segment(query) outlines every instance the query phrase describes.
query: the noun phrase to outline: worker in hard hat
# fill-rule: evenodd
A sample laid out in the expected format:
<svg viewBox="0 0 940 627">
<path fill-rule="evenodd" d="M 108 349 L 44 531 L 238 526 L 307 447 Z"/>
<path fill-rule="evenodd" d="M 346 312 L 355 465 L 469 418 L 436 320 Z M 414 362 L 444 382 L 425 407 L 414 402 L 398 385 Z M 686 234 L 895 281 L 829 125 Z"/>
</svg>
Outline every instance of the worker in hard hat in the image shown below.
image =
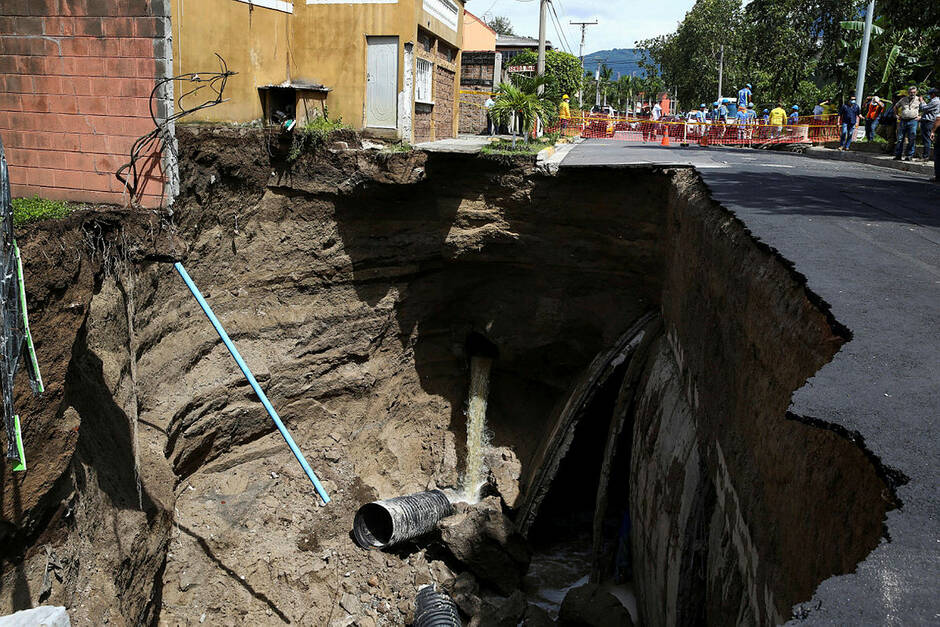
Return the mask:
<svg viewBox="0 0 940 627">
<path fill-rule="evenodd" d="M 569 102 L 570 99 L 568 94 L 564 94 L 561 102 L 559 106 L 559 116 L 561 123 L 562 134 L 564 134 L 568 126 L 568 122 L 571 116 Z"/>
</svg>

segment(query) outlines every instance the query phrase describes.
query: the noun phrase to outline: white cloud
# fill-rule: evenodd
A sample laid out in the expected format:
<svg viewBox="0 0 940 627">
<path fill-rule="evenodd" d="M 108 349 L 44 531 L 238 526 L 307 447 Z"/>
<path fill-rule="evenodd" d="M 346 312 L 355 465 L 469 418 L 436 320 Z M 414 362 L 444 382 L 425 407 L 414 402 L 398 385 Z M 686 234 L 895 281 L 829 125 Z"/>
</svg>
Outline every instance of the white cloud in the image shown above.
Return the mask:
<svg viewBox="0 0 940 627">
<path fill-rule="evenodd" d="M 605 2 L 600 0 L 552 0 L 572 52 L 577 55 L 580 42 L 580 28 L 569 24 L 570 20 L 588 20 L 596 18 L 600 24 L 587 27 L 585 54 L 595 51 L 614 48 L 634 48 L 636 41 L 672 32 L 688 10 L 693 6 L 695 0 L 663 0 L 654 4 L 613 0 Z M 508 17 L 517 33 L 521 35 L 536 37 L 538 33 L 539 0 L 467 0 L 466 9 L 479 16 L 499 15 Z M 555 47 L 561 49 L 562 45 L 553 22 L 550 18 L 547 27 L 547 37 Z"/>
</svg>

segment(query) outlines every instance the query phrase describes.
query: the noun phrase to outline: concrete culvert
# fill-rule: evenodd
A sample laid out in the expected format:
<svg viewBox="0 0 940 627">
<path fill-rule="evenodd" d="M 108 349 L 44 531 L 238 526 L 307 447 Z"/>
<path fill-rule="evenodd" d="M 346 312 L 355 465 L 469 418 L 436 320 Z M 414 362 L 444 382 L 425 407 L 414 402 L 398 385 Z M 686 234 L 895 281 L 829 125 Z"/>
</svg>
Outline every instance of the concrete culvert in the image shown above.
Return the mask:
<svg viewBox="0 0 940 627">
<path fill-rule="evenodd" d="M 353 534 L 357 544 L 364 548 L 384 548 L 393 546 L 403 541 L 419 537 L 433 530 L 439 521 L 453 512 L 452 506 L 446 495 L 440 490 L 433 490 L 364 504 L 357 512 L 354 519 Z"/>
<path fill-rule="evenodd" d="M 414 627 L 462 627 L 458 609 L 455 602 L 444 592 L 433 585 L 428 585 L 419 591 L 416 598 L 415 618 L 413 623 Z"/>
</svg>

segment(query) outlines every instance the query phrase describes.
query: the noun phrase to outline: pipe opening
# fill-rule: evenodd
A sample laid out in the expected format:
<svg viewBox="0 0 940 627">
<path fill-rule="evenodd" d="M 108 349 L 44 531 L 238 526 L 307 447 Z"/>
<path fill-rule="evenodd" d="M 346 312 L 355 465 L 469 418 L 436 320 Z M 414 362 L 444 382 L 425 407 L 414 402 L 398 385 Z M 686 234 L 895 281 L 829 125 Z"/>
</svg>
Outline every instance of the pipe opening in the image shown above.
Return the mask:
<svg viewBox="0 0 940 627">
<path fill-rule="evenodd" d="M 498 357 L 499 351 L 495 344 L 479 333 L 475 332 L 470 332 L 467 337 L 465 344 L 466 350 L 468 357 L 476 356 L 489 358 L 494 360 Z"/>
<path fill-rule="evenodd" d="M 394 529 L 392 517 L 389 511 L 377 503 L 368 503 L 361 507 L 355 516 L 354 525 L 354 535 L 358 544 L 364 548 L 376 547 L 381 548 L 385 546 L 391 541 Z"/>
</svg>

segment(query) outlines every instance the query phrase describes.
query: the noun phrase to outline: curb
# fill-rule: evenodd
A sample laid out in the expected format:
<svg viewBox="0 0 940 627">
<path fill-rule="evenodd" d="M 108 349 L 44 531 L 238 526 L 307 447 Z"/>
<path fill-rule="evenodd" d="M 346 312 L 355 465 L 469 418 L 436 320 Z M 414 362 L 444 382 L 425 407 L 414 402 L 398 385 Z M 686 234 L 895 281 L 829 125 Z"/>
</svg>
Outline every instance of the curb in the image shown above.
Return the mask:
<svg viewBox="0 0 940 627">
<path fill-rule="evenodd" d="M 812 147 L 807 149 L 802 153 L 810 158 L 853 162 L 929 176 L 933 174 L 934 167 L 932 163 L 926 162 L 912 162 L 896 161 L 892 158 L 888 157 L 862 153 L 844 152 L 831 149 L 816 147 Z"/>
</svg>

